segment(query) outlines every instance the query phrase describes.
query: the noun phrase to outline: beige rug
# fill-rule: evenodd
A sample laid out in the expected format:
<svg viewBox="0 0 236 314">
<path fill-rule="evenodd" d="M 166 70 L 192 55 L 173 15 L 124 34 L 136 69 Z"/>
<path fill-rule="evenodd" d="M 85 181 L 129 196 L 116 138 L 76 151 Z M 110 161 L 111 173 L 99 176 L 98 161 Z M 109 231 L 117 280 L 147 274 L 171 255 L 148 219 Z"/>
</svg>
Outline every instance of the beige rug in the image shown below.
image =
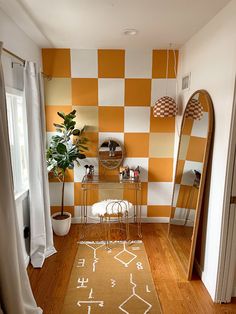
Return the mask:
<svg viewBox="0 0 236 314">
<path fill-rule="evenodd" d="M 90 314 L 99 313 L 111 314 L 120 313 L 138 314 L 151 313 L 156 314 L 161 313 L 161 307 L 155 289 L 144 245 L 141 241 L 136 241 L 129 245 L 125 242 L 111 242 L 111 250 L 106 250 L 105 242 L 80 242 L 71 275 L 62 313 L 65 314 L 86 313 Z"/>
</svg>

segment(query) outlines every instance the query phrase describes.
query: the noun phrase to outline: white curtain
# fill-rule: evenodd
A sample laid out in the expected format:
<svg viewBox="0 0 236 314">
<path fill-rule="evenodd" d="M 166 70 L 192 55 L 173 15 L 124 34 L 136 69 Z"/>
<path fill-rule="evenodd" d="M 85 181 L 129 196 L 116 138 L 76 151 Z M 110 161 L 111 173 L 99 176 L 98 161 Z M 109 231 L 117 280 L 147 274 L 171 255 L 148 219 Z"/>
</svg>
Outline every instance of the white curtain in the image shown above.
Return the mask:
<svg viewBox="0 0 236 314">
<path fill-rule="evenodd" d="M 55 253 L 56 251 L 53 244 L 53 235 L 51 223 L 50 212 L 49 190 L 46 166 L 46 159 L 45 154 L 46 138 L 44 108 L 40 88 L 40 82 L 36 64 L 32 62 L 26 62 L 24 72 L 24 86 L 27 118 L 29 163 L 29 193 L 30 215 L 30 228 L 31 232 L 30 253 L 31 262 L 34 267 L 42 267 L 45 258 Z"/>
<path fill-rule="evenodd" d="M 5 91 L 1 59 L 2 49 L 2 42 L 0 42 L 0 145 L 1 149 L 0 154 L 1 176 L 0 181 L 0 307 L 3 313 L 8 314 L 25 314 L 42 313 L 41 309 L 37 307 L 31 289 L 24 263 L 20 238 L 16 214 L 13 185 L 13 179 L 11 165 L 10 147 L 9 143 L 7 117 Z"/>
</svg>

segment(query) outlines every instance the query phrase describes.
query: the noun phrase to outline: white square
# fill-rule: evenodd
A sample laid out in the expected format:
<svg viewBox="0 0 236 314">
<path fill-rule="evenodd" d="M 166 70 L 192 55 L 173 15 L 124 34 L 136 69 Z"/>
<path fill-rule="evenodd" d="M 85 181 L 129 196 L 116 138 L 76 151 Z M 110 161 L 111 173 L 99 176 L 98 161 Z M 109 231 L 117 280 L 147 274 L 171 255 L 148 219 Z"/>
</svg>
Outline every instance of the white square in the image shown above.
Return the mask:
<svg viewBox="0 0 236 314">
<path fill-rule="evenodd" d="M 98 79 L 98 98 L 99 106 L 124 106 L 124 79 L 119 79 L 113 78 L 115 79 Z"/>
<path fill-rule="evenodd" d="M 173 183 L 169 182 L 149 182 L 148 185 L 148 205 L 165 205 L 169 206 L 171 205 L 173 189 Z"/>
<path fill-rule="evenodd" d="M 125 107 L 125 115 L 124 128 L 125 132 L 134 132 L 136 133 L 149 132 L 150 128 L 150 107 L 135 107 L 131 106 L 133 107 Z"/>
<path fill-rule="evenodd" d="M 154 106 L 155 102 L 160 98 L 164 96 L 168 96 L 174 98 L 172 99 L 176 100 L 176 79 L 167 79 L 169 80 L 163 79 L 152 79 L 151 99 L 151 106 Z"/>
<path fill-rule="evenodd" d="M 74 209 L 74 217 L 79 218 L 81 218 L 81 206 L 75 206 Z M 92 213 L 92 206 L 87 206 L 87 212 L 88 218 L 90 217 L 94 218 L 98 216 L 94 216 Z"/>
<path fill-rule="evenodd" d="M 76 162 L 74 168 L 74 182 L 82 182 L 82 180 L 85 174 L 85 165 L 93 165 L 94 167 L 94 174 L 97 175 L 99 171 L 99 169 L 98 158 L 95 157 L 91 158 L 93 157 L 89 158 L 82 159 L 79 161 L 80 165 L 81 166 L 77 166 Z"/>
<path fill-rule="evenodd" d="M 124 133 L 116 132 L 99 132 L 99 146 L 106 140 L 110 138 L 111 138 L 118 141 L 121 145 L 124 145 Z"/>
<path fill-rule="evenodd" d="M 51 206 L 59 206 L 61 205 L 62 189 L 62 183 L 60 182 L 50 182 L 49 184 L 50 202 Z M 67 206 L 74 206 L 74 183 L 67 182 L 65 183 L 64 198 L 64 205 Z"/>
<path fill-rule="evenodd" d="M 59 134 L 60 136 L 60 133 L 58 132 L 46 132 L 46 147 L 49 148 L 51 141 L 52 137 Z"/>
<path fill-rule="evenodd" d="M 123 162 L 124 167 L 125 166 L 129 166 L 129 168 L 135 169 L 138 165 L 140 168 L 140 178 L 141 182 L 147 182 L 148 180 L 148 158 L 125 158 Z"/>
<path fill-rule="evenodd" d="M 208 112 L 203 112 L 203 116 L 202 116 L 201 120 L 194 120 L 192 129 L 191 134 L 191 136 L 194 136 L 203 138 L 207 138 L 208 130 L 209 125 Z"/>
<path fill-rule="evenodd" d="M 97 50 L 93 50 L 87 49 L 83 50 L 71 49 L 70 53 L 71 57 L 71 77 L 74 78 L 97 78 L 98 76 L 98 61 Z"/>
<path fill-rule="evenodd" d="M 181 181 L 182 186 L 183 185 L 193 185 L 195 179 L 195 175 L 194 170 L 196 170 L 202 173 L 203 163 L 199 162 L 190 161 L 186 160 L 184 166 L 183 173 Z"/>
<path fill-rule="evenodd" d="M 141 208 L 141 216 L 142 218 L 146 218 L 147 216 L 147 205 L 142 205 Z"/>
<path fill-rule="evenodd" d="M 81 218 L 81 206 L 75 206 L 74 209 L 74 217 L 79 218 Z"/>
<path fill-rule="evenodd" d="M 151 78 L 152 76 L 152 50 L 131 50 L 127 49 L 125 53 L 125 77 L 128 78 Z"/>
</svg>

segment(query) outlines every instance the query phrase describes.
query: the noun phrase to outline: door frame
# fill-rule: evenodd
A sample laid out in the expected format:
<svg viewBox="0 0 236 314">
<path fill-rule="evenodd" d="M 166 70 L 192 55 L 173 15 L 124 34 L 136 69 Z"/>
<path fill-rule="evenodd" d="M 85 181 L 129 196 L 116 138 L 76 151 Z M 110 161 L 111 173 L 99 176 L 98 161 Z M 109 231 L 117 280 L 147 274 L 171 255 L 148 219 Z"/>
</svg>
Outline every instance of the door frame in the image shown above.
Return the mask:
<svg viewBox="0 0 236 314">
<path fill-rule="evenodd" d="M 228 153 L 224 197 L 221 229 L 220 242 L 219 262 L 218 265 L 217 278 L 215 298 L 214 301 L 218 303 L 229 303 L 231 300 L 235 275 L 236 259 L 236 245 L 235 247 L 236 239 L 236 205 L 231 203 L 231 199 L 233 184 L 233 180 L 234 174 L 236 177 L 236 88 L 234 89 L 234 93 L 233 106 L 231 116 L 231 128 L 230 133 Z M 235 87 L 236 87 L 236 79 L 235 81 Z"/>
</svg>

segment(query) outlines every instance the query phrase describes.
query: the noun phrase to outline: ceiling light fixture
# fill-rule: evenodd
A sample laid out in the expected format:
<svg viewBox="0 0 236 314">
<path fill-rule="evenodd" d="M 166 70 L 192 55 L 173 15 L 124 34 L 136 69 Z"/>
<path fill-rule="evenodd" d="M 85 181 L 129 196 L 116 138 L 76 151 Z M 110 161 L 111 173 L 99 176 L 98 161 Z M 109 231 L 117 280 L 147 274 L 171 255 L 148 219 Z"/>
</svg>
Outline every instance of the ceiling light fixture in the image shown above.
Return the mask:
<svg viewBox="0 0 236 314">
<path fill-rule="evenodd" d="M 126 29 L 123 31 L 124 35 L 131 36 L 133 36 L 137 34 L 139 32 L 135 29 Z"/>
</svg>

